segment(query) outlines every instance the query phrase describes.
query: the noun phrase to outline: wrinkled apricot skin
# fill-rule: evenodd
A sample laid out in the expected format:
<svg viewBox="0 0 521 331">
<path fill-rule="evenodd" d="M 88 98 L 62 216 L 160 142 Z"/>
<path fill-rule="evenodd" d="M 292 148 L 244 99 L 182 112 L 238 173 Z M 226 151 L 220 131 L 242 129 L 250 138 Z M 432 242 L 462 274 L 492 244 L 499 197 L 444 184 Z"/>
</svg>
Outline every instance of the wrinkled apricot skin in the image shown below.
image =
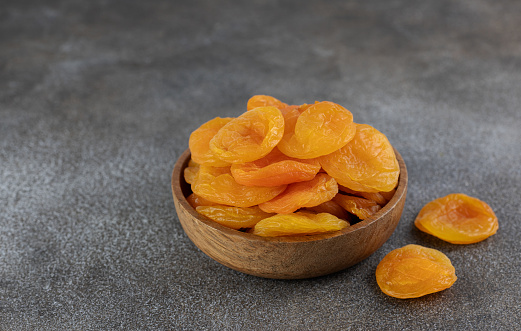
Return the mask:
<svg viewBox="0 0 521 331">
<path fill-rule="evenodd" d="M 283 236 L 306 235 L 310 235 L 335 231 L 338 231 L 349 226 L 349 223 L 330 214 L 324 213 L 317 214 L 301 212 L 290 214 L 279 214 L 265 219 L 257 223 L 254 228 L 252 233 L 261 236 Z"/>
<path fill-rule="evenodd" d="M 246 208 L 247 207 L 238 207 L 218 205 L 212 206 L 200 206 L 196 207 L 196 211 L 201 214 L 224 226 L 237 230 L 242 229 L 251 228 L 260 221 L 274 215 L 272 214 L 263 212 L 259 207 L 255 206 Z"/>
<path fill-rule="evenodd" d="M 328 175 L 320 172 L 316 177 L 309 181 L 290 184 L 287 187 L 281 194 L 266 202 L 259 204 L 259 206 L 263 211 L 273 213 L 287 214 L 292 213 L 302 207 L 313 207 L 332 199 L 338 192 L 338 187 L 336 181 Z"/>
<path fill-rule="evenodd" d="M 272 106 L 277 108 L 282 109 L 286 108 L 288 105 L 275 98 L 271 96 L 263 95 L 255 95 L 248 100 L 247 105 L 247 111 L 260 107 Z"/>
<path fill-rule="evenodd" d="M 184 177 L 185 181 L 189 184 L 192 184 L 196 179 L 199 169 L 200 166 L 192 160 L 190 160 L 187 167 L 184 170 Z"/>
<path fill-rule="evenodd" d="M 351 214 L 336 202 L 334 200 L 330 200 L 313 207 L 306 207 L 305 209 L 315 213 L 328 213 L 333 215 L 339 218 L 347 221 L 350 222 L 351 216 Z"/>
<path fill-rule="evenodd" d="M 263 158 L 252 162 L 231 165 L 231 172 L 236 181 L 242 185 L 253 186 L 276 186 L 305 181 L 312 180 L 319 171 L 322 168 L 316 159 L 302 160 L 291 158 L 280 152 L 278 148 L 274 148 L 270 153 Z"/>
<path fill-rule="evenodd" d="M 197 194 L 192 193 L 186 198 L 189 204 L 195 209 L 199 206 L 211 206 L 220 205 L 216 203 L 196 195 Z"/>
<path fill-rule="evenodd" d="M 223 161 L 231 163 L 242 163 L 254 161 L 267 155 L 279 142 L 282 137 L 284 130 L 284 119 L 279 109 L 271 107 L 260 107 L 244 113 L 238 117 L 232 120 L 222 127 L 209 142 L 209 148 L 217 157 Z"/>
<path fill-rule="evenodd" d="M 361 192 L 387 192 L 393 190 L 397 185 L 400 171 L 398 162 L 393 148 L 385 135 L 369 125 L 363 124 L 357 124 L 354 138 L 341 148 L 332 153 L 319 158 L 319 162 L 327 173 L 337 180 L 339 184 L 353 190 Z"/>
<path fill-rule="evenodd" d="M 209 146 L 210 141 L 222 127 L 232 120 L 232 118 L 221 118 L 217 117 L 205 123 L 191 133 L 189 140 L 189 145 L 192 160 L 200 164 L 205 164 L 217 167 L 221 167 L 229 165 L 229 163 L 219 159 L 210 149 Z"/>
<path fill-rule="evenodd" d="M 403 299 L 420 297 L 429 294 L 441 291 L 451 287 L 457 279 L 455 273 L 455 269 L 446 255 L 437 250 L 411 244 L 394 250 L 387 254 L 378 265 L 376 271 L 376 280 L 381 290 L 386 294 L 393 297 Z"/>
<path fill-rule="evenodd" d="M 278 146 L 283 153 L 291 157 L 303 159 L 307 159 L 314 158 L 331 153 L 340 148 L 350 141 L 353 137 L 356 131 L 351 112 L 334 102 L 324 101 L 298 109 L 285 110 L 284 114 L 285 126 L 285 132 Z"/>
<path fill-rule="evenodd" d="M 346 195 L 338 194 L 332 199 L 350 213 L 356 216 L 362 220 L 366 219 L 380 210 L 382 208 L 375 201 L 369 200 L 364 198 Z"/>
<path fill-rule="evenodd" d="M 341 185 L 339 185 L 339 191 L 341 191 L 351 195 L 357 196 L 370 200 L 374 201 L 374 202 L 383 207 L 390 199 L 388 200 L 382 193 L 382 192 L 361 192 L 355 191 Z M 389 192 L 384 192 L 384 194 L 387 193 Z M 392 194 L 391 197 L 392 199 Z"/>
<path fill-rule="evenodd" d="M 451 194 L 444 197 L 431 201 L 422 208 L 415 221 L 415 226 L 422 231 L 454 244 L 472 244 L 486 239 L 497 232 L 498 228 L 498 219 L 489 205 L 480 200 L 461 193 Z"/>
<path fill-rule="evenodd" d="M 238 207 L 251 207 L 270 200 L 283 192 L 286 187 L 285 185 L 273 187 L 266 187 L 246 186 L 238 184 L 233 178 L 228 167 L 222 167 L 220 168 L 201 165 L 195 182 L 191 184 L 192 192 L 199 196 L 216 203 L 226 205 Z"/>
</svg>

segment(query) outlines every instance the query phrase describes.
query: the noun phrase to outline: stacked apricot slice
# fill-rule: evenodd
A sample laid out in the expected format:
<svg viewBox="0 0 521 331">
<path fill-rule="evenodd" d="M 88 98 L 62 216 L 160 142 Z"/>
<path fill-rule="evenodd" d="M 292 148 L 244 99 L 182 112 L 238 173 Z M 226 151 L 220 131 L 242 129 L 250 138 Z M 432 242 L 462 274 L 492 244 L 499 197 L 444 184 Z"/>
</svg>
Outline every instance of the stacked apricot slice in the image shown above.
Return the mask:
<svg viewBox="0 0 521 331">
<path fill-rule="evenodd" d="M 273 97 L 265 95 L 256 95 L 248 100 L 245 112 L 235 118 L 215 118 L 203 124 L 190 135 L 189 144 L 191 160 L 184 172 L 185 181 L 191 185 L 192 193 L 188 198 L 189 203 L 201 214 L 223 225 L 237 230 L 246 231 L 262 236 L 282 236 L 309 235 L 340 230 L 375 213 L 391 199 L 398 182 L 400 171 L 394 150 L 385 135 L 369 125 L 355 123 L 351 112 L 340 105 L 329 101 L 316 102 L 312 104 L 289 105 Z"/>
</svg>

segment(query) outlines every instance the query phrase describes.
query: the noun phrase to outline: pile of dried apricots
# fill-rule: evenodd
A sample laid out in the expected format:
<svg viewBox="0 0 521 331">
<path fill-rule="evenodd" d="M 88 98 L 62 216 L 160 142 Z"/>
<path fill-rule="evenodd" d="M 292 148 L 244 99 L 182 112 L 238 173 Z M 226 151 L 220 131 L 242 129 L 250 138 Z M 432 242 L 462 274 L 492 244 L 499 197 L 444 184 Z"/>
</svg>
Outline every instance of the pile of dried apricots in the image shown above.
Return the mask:
<svg viewBox="0 0 521 331">
<path fill-rule="evenodd" d="M 261 236 L 285 236 L 308 235 L 336 231 L 373 215 L 390 201 L 397 185 L 400 171 L 394 150 L 385 135 L 369 125 L 355 123 L 351 112 L 336 103 L 325 101 L 299 105 L 289 105 L 271 96 L 257 95 L 248 100 L 246 112 L 235 118 L 215 118 L 203 124 L 190 135 L 189 144 L 191 159 L 184 171 L 185 181 L 190 184 L 193 193 L 186 199 L 196 211 L 222 225 Z M 376 270 L 377 283 L 385 294 L 398 298 L 415 298 L 451 287 L 456 280 L 455 269 L 446 255 L 436 250 L 417 245 L 407 245 L 392 251 L 383 258 Z M 415 221 L 416 228 L 453 244 L 468 244 L 481 241 L 496 233 L 498 226 L 497 217 L 486 203 L 463 194 L 451 194 L 428 203 L 421 211 Z"/>
<path fill-rule="evenodd" d="M 271 96 L 257 95 L 248 100 L 246 112 L 235 118 L 215 118 L 203 124 L 190 134 L 189 143 L 191 159 L 184 173 L 185 181 L 191 185 L 192 193 L 188 198 L 189 203 L 200 213 L 224 226 L 262 236 L 284 236 L 307 235 L 337 231 L 374 214 L 390 200 L 397 185 L 400 171 L 394 150 L 385 135 L 369 125 L 355 123 L 351 112 L 338 104 L 326 101 L 300 105 L 289 105 Z"/>
</svg>

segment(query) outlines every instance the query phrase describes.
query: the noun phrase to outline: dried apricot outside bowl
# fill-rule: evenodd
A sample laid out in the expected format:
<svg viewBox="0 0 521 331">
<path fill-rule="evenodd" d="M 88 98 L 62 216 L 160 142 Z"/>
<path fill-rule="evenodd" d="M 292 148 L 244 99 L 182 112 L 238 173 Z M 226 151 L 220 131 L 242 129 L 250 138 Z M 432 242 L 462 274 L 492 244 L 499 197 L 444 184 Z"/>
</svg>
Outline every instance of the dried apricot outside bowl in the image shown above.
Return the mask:
<svg viewBox="0 0 521 331">
<path fill-rule="evenodd" d="M 400 168 L 400 176 L 394 196 L 381 210 L 364 220 L 339 231 L 323 234 L 304 236 L 278 237 L 263 237 L 225 227 L 196 212 L 186 200 L 191 193 L 190 185 L 185 182 L 183 172 L 190 160 L 190 153 L 188 149 L 178 158 L 173 171 L 171 183 L 175 206 L 179 220 L 186 234 L 195 245 L 208 256 L 225 266 L 244 273 L 261 277 L 277 279 L 301 279 L 322 276 L 345 269 L 362 261 L 381 247 L 394 231 L 401 217 L 407 193 L 408 179 L 406 166 L 400 154 L 395 151 Z"/>
</svg>

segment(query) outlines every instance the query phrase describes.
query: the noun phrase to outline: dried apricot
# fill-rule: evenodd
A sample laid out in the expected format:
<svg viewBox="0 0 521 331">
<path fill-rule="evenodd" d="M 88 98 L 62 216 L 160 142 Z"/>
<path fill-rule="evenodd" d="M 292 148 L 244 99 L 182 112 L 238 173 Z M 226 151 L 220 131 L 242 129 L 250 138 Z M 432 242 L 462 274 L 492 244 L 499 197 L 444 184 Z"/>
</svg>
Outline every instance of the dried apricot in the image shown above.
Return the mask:
<svg viewBox="0 0 521 331">
<path fill-rule="evenodd" d="M 196 207 L 196 211 L 201 214 L 224 226 L 238 230 L 240 229 L 251 228 L 260 221 L 274 215 L 272 214 L 263 212 L 258 206 L 248 207 L 238 207 L 217 205 L 215 206 L 200 206 Z"/>
<path fill-rule="evenodd" d="M 331 177 L 324 173 L 319 173 L 312 180 L 308 181 L 289 184 L 284 192 L 269 201 L 259 204 L 259 206 L 264 212 L 287 214 L 291 213 L 303 207 L 311 207 L 316 206 L 324 202 L 332 199 L 337 193 L 338 189 L 336 181 Z"/>
<path fill-rule="evenodd" d="M 383 207 L 388 201 L 385 197 L 381 192 L 363 192 L 355 191 L 344 186 L 340 185 L 339 186 L 339 190 L 348 194 L 357 196 L 370 200 L 374 201 L 374 202 Z"/>
<path fill-rule="evenodd" d="M 275 186 L 310 180 L 314 178 L 316 174 L 320 171 L 321 167 L 316 159 L 302 160 L 289 157 L 278 150 L 278 148 L 274 148 L 269 154 L 262 158 L 251 162 L 239 164 L 233 164 L 231 167 L 231 172 L 236 181 L 242 185 L 253 186 Z"/>
<path fill-rule="evenodd" d="M 469 244 L 478 242 L 484 240 L 497 232 L 498 228 L 498 219 L 489 205 L 480 200 L 461 193 L 451 194 L 444 197 L 431 201 L 422 208 L 415 221 L 416 227 L 422 231 L 428 233 L 448 242 L 455 244 Z"/>
<path fill-rule="evenodd" d="M 338 231 L 349 226 L 349 223 L 340 219 L 333 215 L 325 213 L 321 213 L 317 214 L 304 212 L 298 212 L 291 214 L 278 214 L 262 220 L 255 225 L 252 233 L 261 236 L 285 236 L 308 235 L 330 232 L 334 231 Z"/>
<path fill-rule="evenodd" d="M 230 164 L 218 158 L 209 148 L 209 142 L 223 126 L 232 120 L 232 118 L 221 118 L 217 117 L 205 123 L 191 133 L 189 140 L 189 146 L 192 160 L 200 164 L 206 164 L 217 167 L 222 167 Z"/>
<path fill-rule="evenodd" d="M 287 104 L 271 96 L 263 95 L 255 95 L 248 100 L 247 105 L 247 111 L 260 107 L 272 106 L 277 108 L 282 109 L 288 106 Z"/>
<path fill-rule="evenodd" d="M 351 218 L 351 214 L 349 213 L 341 206 L 336 202 L 332 200 L 330 200 L 313 207 L 306 207 L 305 209 L 315 213 L 328 213 L 333 215 L 339 218 L 347 221 L 350 222 Z"/>
<path fill-rule="evenodd" d="M 272 106 L 268 107 L 259 107 L 246 112 L 224 125 L 210 141 L 209 144 L 210 149 L 217 157 L 226 162 L 233 163 L 242 163 L 254 161 L 267 155 L 279 142 L 282 137 L 284 130 L 284 119 L 280 110 Z"/>
<path fill-rule="evenodd" d="M 386 294 L 390 296 L 402 299 L 419 297 L 446 289 L 452 286 L 456 280 L 455 269 L 452 265 L 450 259 L 440 251 L 418 245 L 410 244 L 392 251 L 385 256 L 378 265 L 376 271 L 376 280 L 381 290 Z"/>
<path fill-rule="evenodd" d="M 323 101 L 297 109 L 290 109 L 286 108 L 284 116 L 285 124 L 284 135 L 279 143 L 278 148 L 285 154 L 291 157 L 303 159 L 314 158 L 331 153 L 348 143 L 353 137 L 355 133 L 355 127 L 352 114 L 345 108 L 335 103 L 327 101 Z"/>
<path fill-rule="evenodd" d="M 393 190 L 397 185 L 400 171 L 398 162 L 392 146 L 384 134 L 369 125 L 363 124 L 357 124 L 355 137 L 341 148 L 329 154 L 319 158 L 319 162 L 327 173 L 337 180 L 339 184 L 356 191 L 365 192 L 378 192 L 382 191 L 387 192 Z"/>
<path fill-rule="evenodd" d="M 190 160 L 187 167 L 185 168 L 183 173 L 186 183 L 190 184 L 194 183 L 197 176 L 199 169 L 199 164 L 198 164 L 192 160 Z"/>
<path fill-rule="evenodd" d="M 216 203 L 239 207 L 250 207 L 268 201 L 272 199 L 284 191 L 286 185 L 271 187 L 246 186 L 238 184 L 231 175 L 230 171 L 230 167 L 213 167 L 201 165 L 195 182 L 191 184 L 192 191 L 197 195 Z"/>
<path fill-rule="evenodd" d="M 194 209 L 199 206 L 209 206 L 220 205 L 216 203 L 199 196 L 193 193 L 186 198 L 188 202 Z"/>
<path fill-rule="evenodd" d="M 374 214 L 380 210 L 381 206 L 374 201 L 359 197 L 352 196 L 341 194 L 337 194 L 332 200 L 336 202 L 350 213 L 354 215 L 363 220 Z"/>
</svg>

